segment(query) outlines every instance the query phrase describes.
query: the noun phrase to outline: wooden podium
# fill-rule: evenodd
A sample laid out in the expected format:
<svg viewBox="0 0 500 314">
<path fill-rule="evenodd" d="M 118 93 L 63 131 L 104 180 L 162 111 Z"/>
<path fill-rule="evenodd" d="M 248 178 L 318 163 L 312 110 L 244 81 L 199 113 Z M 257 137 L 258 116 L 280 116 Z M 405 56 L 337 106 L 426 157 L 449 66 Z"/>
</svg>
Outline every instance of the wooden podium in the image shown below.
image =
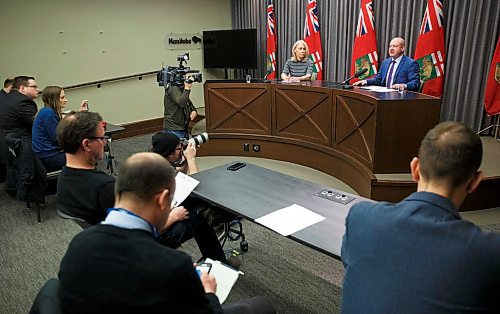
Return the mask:
<svg viewBox="0 0 500 314">
<path fill-rule="evenodd" d="M 413 92 L 395 92 L 383 93 L 368 91 L 357 88 L 350 90 L 341 89 L 338 83 L 321 81 L 305 82 L 291 84 L 235 81 L 208 81 L 204 84 L 205 108 L 207 131 L 210 135 L 210 143 L 200 147 L 199 155 L 227 155 L 261 157 L 291 162 L 311 167 L 333 176 L 347 183 L 361 195 L 371 198 L 375 179 L 374 173 L 408 173 L 411 159 L 416 156 L 421 140 L 427 131 L 439 122 L 441 99 Z M 247 143 L 250 150 L 244 151 Z"/>
</svg>

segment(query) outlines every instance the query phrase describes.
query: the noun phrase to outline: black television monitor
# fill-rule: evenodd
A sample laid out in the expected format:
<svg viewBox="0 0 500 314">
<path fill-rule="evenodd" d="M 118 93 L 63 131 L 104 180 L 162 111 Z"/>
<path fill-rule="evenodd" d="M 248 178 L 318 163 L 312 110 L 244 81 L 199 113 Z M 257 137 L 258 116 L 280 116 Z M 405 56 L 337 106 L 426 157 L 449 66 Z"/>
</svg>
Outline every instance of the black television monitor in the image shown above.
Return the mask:
<svg viewBox="0 0 500 314">
<path fill-rule="evenodd" d="M 204 68 L 221 68 L 244 69 L 253 69 L 257 68 L 257 33 L 256 29 L 237 29 L 233 30 L 217 30 L 203 31 L 203 42 Z"/>
</svg>

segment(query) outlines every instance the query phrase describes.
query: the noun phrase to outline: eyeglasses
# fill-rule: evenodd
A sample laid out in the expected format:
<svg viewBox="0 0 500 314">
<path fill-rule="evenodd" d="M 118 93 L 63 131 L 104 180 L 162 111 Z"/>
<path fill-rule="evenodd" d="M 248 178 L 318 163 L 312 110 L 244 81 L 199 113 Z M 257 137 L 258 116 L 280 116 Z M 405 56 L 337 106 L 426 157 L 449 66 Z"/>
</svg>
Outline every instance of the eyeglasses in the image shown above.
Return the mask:
<svg viewBox="0 0 500 314">
<path fill-rule="evenodd" d="M 29 88 L 29 87 L 37 89 L 39 87 L 36 85 L 28 85 L 25 87 Z"/>
<path fill-rule="evenodd" d="M 87 138 L 91 140 L 96 140 L 98 139 L 102 141 L 109 141 L 110 137 L 111 136 L 106 135 L 105 136 L 97 137 L 99 136 L 94 136 Z"/>
</svg>

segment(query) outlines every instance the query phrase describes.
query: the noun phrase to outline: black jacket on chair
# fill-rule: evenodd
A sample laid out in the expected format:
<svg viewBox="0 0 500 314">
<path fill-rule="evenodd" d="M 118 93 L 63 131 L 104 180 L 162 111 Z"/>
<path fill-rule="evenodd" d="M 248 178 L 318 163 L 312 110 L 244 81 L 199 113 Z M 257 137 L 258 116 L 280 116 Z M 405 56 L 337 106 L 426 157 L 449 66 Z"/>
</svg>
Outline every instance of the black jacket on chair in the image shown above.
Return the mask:
<svg viewBox="0 0 500 314">
<path fill-rule="evenodd" d="M 7 174 L 5 186 L 5 190 L 11 194 L 15 194 L 17 199 L 28 202 L 40 203 L 44 203 L 44 194 L 47 184 L 46 175 L 46 170 L 41 162 L 34 154 L 31 147 L 31 142 L 23 139 L 18 133 L 10 133 L 5 136 L 5 140 L 9 148 L 9 153 L 7 159 Z"/>
</svg>

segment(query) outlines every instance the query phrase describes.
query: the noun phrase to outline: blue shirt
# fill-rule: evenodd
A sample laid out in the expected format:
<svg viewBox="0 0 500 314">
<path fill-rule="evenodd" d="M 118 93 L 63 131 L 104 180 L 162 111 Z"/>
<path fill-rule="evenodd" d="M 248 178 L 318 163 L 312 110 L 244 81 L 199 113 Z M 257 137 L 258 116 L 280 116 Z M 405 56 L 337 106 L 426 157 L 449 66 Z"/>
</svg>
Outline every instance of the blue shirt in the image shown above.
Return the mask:
<svg viewBox="0 0 500 314">
<path fill-rule="evenodd" d="M 35 154 L 39 159 L 56 155 L 61 152 L 61 150 L 57 138 L 56 130 L 59 123 L 59 117 L 53 109 L 46 106 L 39 111 L 35 118 L 32 129 L 32 148 Z"/>
<path fill-rule="evenodd" d="M 151 233 L 156 237 L 158 237 L 156 227 L 141 217 L 130 211 L 120 208 L 108 208 L 108 214 L 105 220 L 100 224 L 110 225 L 124 229 L 137 229 L 144 230 Z"/>
</svg>

